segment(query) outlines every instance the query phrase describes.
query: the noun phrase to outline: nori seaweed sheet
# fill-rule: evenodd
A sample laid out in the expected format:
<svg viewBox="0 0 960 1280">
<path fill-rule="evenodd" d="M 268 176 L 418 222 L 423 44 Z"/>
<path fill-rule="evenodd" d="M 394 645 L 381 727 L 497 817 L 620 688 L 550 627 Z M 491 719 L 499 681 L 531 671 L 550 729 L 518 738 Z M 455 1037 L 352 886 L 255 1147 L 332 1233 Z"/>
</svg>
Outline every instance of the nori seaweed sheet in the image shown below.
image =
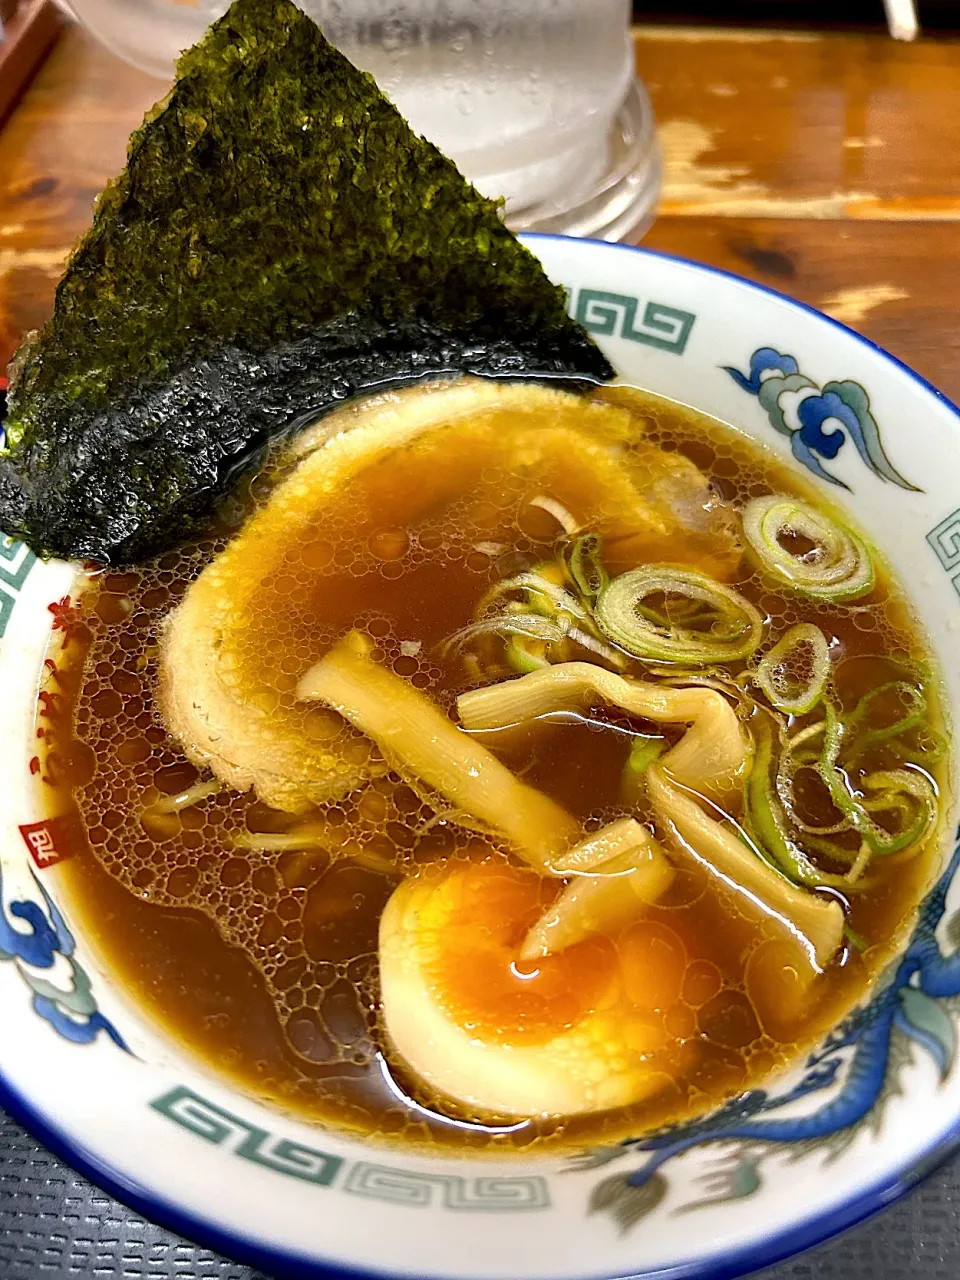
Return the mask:
<svg viewBox="0 0 960 1280">
<path fill-rule="evenodd" d="M 100 196 L 92 229 L 79 244 L 58 289 L 53 318 L 24 344 L 11 366 L 6 448 L 0 455 L 0 527 L 44 554 L 129 564 L 181 541 L 205 521 L 244 467 L 270 440 L 365 389 L 398 379 L 462 372 L 491 376 L 549 376 L 577 382 L 605 380 L 614 372 L 587 334 L 566 315 L 564 291 L 548 281 L 536 259 L 501 225 L 496 204 L 479 195 L 433 145 L 415 136 L 369 77 L 352 66 L 290 0 L 239 0 L 179 62 L 177 83 L 130 140 L 127 168 Z"/>
</svg>

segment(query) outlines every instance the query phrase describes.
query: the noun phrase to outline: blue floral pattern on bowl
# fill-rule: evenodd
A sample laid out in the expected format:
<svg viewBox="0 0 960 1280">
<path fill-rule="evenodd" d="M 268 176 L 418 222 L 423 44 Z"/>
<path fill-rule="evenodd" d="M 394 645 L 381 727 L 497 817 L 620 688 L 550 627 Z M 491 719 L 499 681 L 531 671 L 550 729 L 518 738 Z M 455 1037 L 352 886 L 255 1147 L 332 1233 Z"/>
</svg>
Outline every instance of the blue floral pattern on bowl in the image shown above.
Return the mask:
<svg viewBox="0 0 960 1280">
<path fill-rule="evenodd" d="M 49 1023 L 61 1037 L 78 1044 L 91 1043 L 102 1030 L 122 1049 L 129 1052 L 125 1041 L 111 1021 L 102 1014 L 92 993 L 90 979 L 75 956 L 75 940 L 56 904 L 38 878 L 33 875 L 43 904 L 29 899 L 15 900 L 6 909 L 3 900 L 3 876 L 0 870 L 0 962 L 12 962 L 32 993 L 32 1006 L 37 1015 Z M 67 961 L 71 971 L 68 985 L 61 987 L 46 976 L 54 967 L 59 956 Z M 21 921 L 29 927 L 25 930 L 16 928 L 14 920 Z"/>
<path fill-rule="evenodd" d="M 827 382 L 820 390 L 814 381 L 799 371 L 799 364 L 793 356 L 764 346 L 753 351 L 747 375 L 730 366 L 723 367 L 743 390 L 757 396 L 775 430 L 789 437 L 794 457 L 821 479 L 848 490 L 850 486 L 827 470 L 820 459 L 834 460 L 849 438 L 867 467 L 879 478 L 911 491 L 920 491 L 895 469 L 885 452 L 878 424 L 871 411 L 869 396 L 861 384 L 851 380 Z M 792 393 L 794 401 L 792 408 L 784 398 Z"/>
</svg>

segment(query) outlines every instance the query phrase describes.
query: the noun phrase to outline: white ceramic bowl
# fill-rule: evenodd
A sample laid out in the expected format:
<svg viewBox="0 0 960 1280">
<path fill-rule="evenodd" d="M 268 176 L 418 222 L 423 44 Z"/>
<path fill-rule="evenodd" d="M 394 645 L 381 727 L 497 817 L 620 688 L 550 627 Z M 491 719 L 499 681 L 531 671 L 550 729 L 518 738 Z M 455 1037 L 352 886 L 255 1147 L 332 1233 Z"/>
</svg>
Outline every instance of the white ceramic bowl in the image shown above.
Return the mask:
<svg viewBox="0 0 960 1280">
<path fill-rule="evenodd" d="M 922 909 L 913 939 L 868 1003 L 793 1072 L 694 1127 L 575 1158 L 500 1160 L 433 1158 L 377 1147 L 285 1117 L 238 1093 L 159 1034 L 130 1001 L 58 909 L 57 831 L 41 819 L 31 768 L 38 678 L 57 603 L 71 587 L 69 566 L 37 563 L 23 545 L 0 541 L 0 769 L 7 785 L 0 830 L 3 881 L 0 920 L 0 1101 L 73 1165 L 150 1217 L 275 1274 L 443 1277 L 458 1280 L 732 1276 L 813 1244 L 889 1202 L 955 1147 L 959 1133 L 960 881 L 952 885 L 960 854 L 944 847 L 941 879 Z M 624 378 L 724 419 L 816 475 L 834 500 L 848 506 L 907 582 L 946 670 L 953 717 L 960 713 L 960 666 L 953 657 L 960 623 L 960 417 L 956 408 L 890 356 L 812 310 L 725 273 L 640 250 L 550 237 L 528 240 L 554 279 L 569 287 L 571 311 L 592 331 Z"/>
</svg>

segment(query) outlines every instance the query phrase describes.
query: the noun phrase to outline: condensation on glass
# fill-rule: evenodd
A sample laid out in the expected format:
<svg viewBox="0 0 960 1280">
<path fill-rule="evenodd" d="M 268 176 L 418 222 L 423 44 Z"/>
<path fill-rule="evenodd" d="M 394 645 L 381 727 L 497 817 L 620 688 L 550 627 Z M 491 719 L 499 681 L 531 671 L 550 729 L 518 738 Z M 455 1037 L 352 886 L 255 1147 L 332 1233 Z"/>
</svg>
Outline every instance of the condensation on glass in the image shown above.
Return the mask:
<svg viewBox="0 0 960 1280">
<path fill-rule="evenodd" d="M 629 4 L 618 0 L 446 0 L 310 0 L 304 7 L 319 21 L 328 37 L 373 76 L 413 126 L 453 158 L 486 195 L 506 197 L 508 212 L 527 208 L 573 187 L 589 192 L 609 165 L 610 128 L 633 77 L 633 62 L 629 36 Z"/>
<path fill-rule="evenodd" d="M 620 239 L 650 221 L 659 188 L 660 163 L 649 105 L 633 70 L 629 0 L 303 0 L 303 8 L 319 22 L 328 38 L 374 77 L 415 129 L 436 143 L 487 196 L 504 199 L 507 219 L 515 229 L 535 229 Z M 201 0 L 196 6 L 177 0 L 70 0 L 78 17 L 113 51 L 144 70 L 169 79 L 177 52 L 195 42 L 209 23 L 227 8 L 226 0 Z"/>
</svg>

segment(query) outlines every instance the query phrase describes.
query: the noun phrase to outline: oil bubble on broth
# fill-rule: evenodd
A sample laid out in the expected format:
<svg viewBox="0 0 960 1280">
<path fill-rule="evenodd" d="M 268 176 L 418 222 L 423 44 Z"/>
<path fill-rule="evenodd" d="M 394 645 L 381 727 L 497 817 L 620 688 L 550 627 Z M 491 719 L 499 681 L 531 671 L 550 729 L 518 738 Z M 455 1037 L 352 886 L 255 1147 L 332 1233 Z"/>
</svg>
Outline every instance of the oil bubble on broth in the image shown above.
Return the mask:
<svg viewBox="0 0 960 1280">
<path fill-rule="evenodd" d="M 617 387 L 565 408 L 510 416 L 480 410 L 356 468 L 259 561 L 238 567 L 222 639 L 249 718 L 270 728 L 269 748 L 226 742 L 218 763 L 170 731 L 156 697 L 170 614 L 242 529 L 268 529 L 270 499 L 301 473 L 288 458 L 274 458 L 208 536 L 131 573 L 100 573 L 77 598 L 42 713 L 51 804 L 67 814 L 74 857 L 62 867 L 72 902 L 104 959 L 171 1035 L 248 1091 L 296 1114 L 386 1139 L 444 1146 L 538 1149 L 610 1141 L 708 1110 L 783 1066 L 859 999 L 898 943 L 930 879 L 942 819 L 945 743 L 933 660 L 905 599 L 880 562 L 871 589 L 851 599 L 804 594 L 765 571 L 743 542 L 740 513 L 767 494 L 824 509 L 792 472 L 731 428 L 645 393 Z M 702 793 L 696 811 L 730 855 L 769 860 L 789 893 L 842 913 L 843 937 L 813 985 L 799 973 L 789 937 L 699 859 L 676 851 L 658 814 L 650 781 L 690 731 L 682 715 L 669 722 L 593 696 L 508 727 L 465 735 L 576 828 L 575 853 L 628 820 L 650 863 L 616 864 L 636 879 L 634 914 L 516 972 L 519 948 L 569 894 L 576 875 L 536 868 L 491 821 L 468 813 L 327 698 L 303 697 L 305 673 L 340 652 L 346 635 L 355 647 L 343 660 L 391 674 L 457 726 L 468 694 L 536 673 L 589 663 L 625 684 L 718 691 L 748 745 L 746 770 Z M 556 1053 L 600 1054 L 623 1090 L 565 1106 L 473 1105 L 397 1052 L 402 1018 L 386 1029 L 380 979 L 381 919 L 394 920 L 402 955 L 420 957 L 395 991 L 430 986 L 430 1015 L 549 1074 Z M 728 642 L 729 618 L 708 613 L 732 592 L 762 624 L 762 639 L 746 658 L 700 662 L 631 653 L 596 622 L 603 585 L 646 565 L 718 585 L 702 597 L 653 586 L 635 613 L 656 644 Z M 763 700 L 757 667 L 777 643 L 802 626 L 817 628 L 829 656 L 829 681 L 811 709 L 782 714 Z M 426 941 L 396 905 L 407 893 L 447 923 Z M 855 835 L 836 781 L 841 771 L 875 846 Z M 596 1049 L 560 1039 L 588 1024 L 599 1038 Z M 767 792 L 756 779 L 764 742 L 772 753 Z M 474 948 L 484 965 L 457 964 L 457 947 Z M 511 986 L 533 972 L 534 1003 Z"/>
</svg>

